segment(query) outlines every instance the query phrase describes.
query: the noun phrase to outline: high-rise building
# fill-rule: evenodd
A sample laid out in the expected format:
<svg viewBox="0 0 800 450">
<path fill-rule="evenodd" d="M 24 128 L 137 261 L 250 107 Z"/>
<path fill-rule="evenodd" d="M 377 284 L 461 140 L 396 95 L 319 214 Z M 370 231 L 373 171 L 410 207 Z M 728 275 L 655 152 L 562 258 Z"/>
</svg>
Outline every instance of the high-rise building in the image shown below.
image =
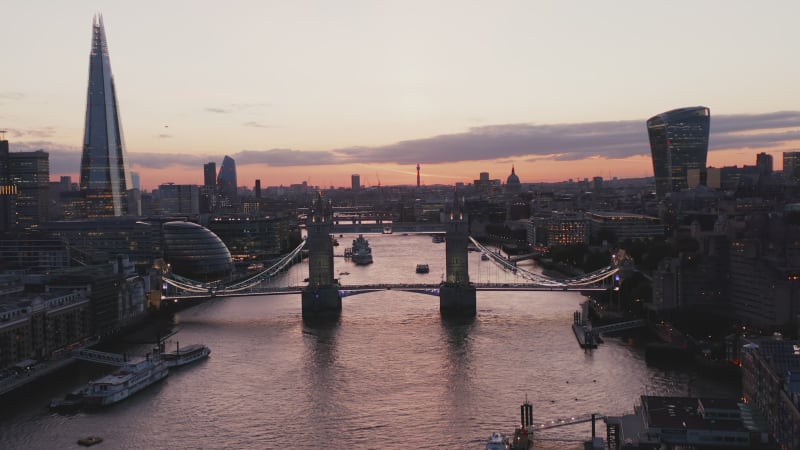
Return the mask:
<svg viewBox="0 0 800 450">
<path fill-rule="evenodd" d="M 96 16 L 93 20 L 92 43 L 90 57 L 84 139 L 80 171 L 80 188 L 86 199 L 87 210 L 86 215 L 90 217 L 113 216 L 123 216 L 129 214 L 127 192 L 131 187 L 130 169 L 125 147 L 114 82 L 110 65 L 110 61 L 102 16 Z"/>
<path fill-rule="evenodd" d="M 763 152 L 756 155 L 756 165 L 758 169 L 759 174 L 766 175 L 773 173 L 773 156 L 769 154 Z"/>
<path fill-rule="evenodd" d="M 9 152 L 9 144 L 7 140 L 0 139 L 0 231 L 8 231 L 16 227 L 28 227 L 41 225 L 48 220 L 48 210 L 50 190 L 49 175 L 49 154 L 41 150 L 32 152 Z"/>
<path fill-rule="evenodd" d="M 704 169 L 706 165 L 710 126 L 710 111 L 708 107 L 698 106 L 677 109 L 662 113 L 650 118 L 647 122 L 655 179 L 657 198 L 664 198 L 668 192 L 679 191 L 688 187 L 687 173 L 688 169 Z"/>
<path fill-rule="evenodd" d="M 213 162 L 209 162 L 204 165 L 204 186 L 211 187 L 216 186 L 216 164 Z"/>
<path fill-rule="evenodd" d="M 785 179 L 793 182 L 797 182 L 800 177 L 800 151 L 794 151 L 790 152 L 783 152 L 783 175 Z"/>
<path fill-rule="evenodd" d="M 234 159 L 226 155 L 223 160 L 217 179 L 217 184 L 220 194 L 223 198 L 224 204 L 229 206 L 237 204 L 237 179 L 236 168 Z"/>
<path fill-rule="evenodd" d="M 161 212 L 163 215 L 176 214 L 196 216 L 200 213 L 199 204 L 199 193 L 198 186 L 194 185 L 183 185 L 171 183 L 159 185 L 159 193 Z"/>
<path fill-rule="evenodd" d="M 358 174 L 352 174 L 351 177 L 351 187 L 353 190 L 357 190 L 361 188 L 360 179 L 360 175 Z"/>
</svg>

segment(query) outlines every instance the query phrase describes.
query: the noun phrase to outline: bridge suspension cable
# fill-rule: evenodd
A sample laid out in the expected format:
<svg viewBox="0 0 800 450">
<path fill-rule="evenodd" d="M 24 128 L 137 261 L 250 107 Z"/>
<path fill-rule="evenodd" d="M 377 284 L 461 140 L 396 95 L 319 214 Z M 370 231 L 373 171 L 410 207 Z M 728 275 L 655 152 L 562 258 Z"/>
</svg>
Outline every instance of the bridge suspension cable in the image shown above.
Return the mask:
<svg viewBox="0 0 800 450">
<path fill-rule="evenodd" d="M 470 240 L 481 252 L 489 257 L 491 261 L 505 270 L 541 286 L 558 287 L 570 287 L 587 286 L 596 283 L 614 275 L 620 270 L 616 267 L 608 266 L 587 274 L 572 278 L 558 280 L 518 267 L 510 260 L 498 253 L 493 251 L 480 243 L 470 236 Z"/>
<path fill-rule="evenodd" d="M 303 240 L 295 249 L 283 256 L 269 267 L 243 280 L 238 281 L 228 285 L 220 284 L 216 282 L 212 283 L 203 283 L 183 277 L 172 273 L 164 277 L 164 282 L 178 289 L 190 292 L 199 293 L 208 293 L 210 290 L 219 295 L 230 294 L 243 291 L 259 285 L 269 278 L 280 272 L 299 256 L 307 241 Z"/>
</svg>

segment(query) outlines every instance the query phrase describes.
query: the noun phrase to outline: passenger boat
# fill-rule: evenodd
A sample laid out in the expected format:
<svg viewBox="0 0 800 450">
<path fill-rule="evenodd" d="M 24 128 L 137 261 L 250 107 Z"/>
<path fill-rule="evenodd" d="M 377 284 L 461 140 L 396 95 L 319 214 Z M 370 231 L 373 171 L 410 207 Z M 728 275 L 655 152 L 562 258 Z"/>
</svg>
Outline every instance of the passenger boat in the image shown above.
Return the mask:
<svg viewBox="0 0 800 450">
<path fill-rule="evenodd" d="M 167 365 L 159 358 L 148 357 L 144 358 L 137 358 L 128 362 L 127 364 L 111 374 L 89 382 L 88 386 L 83 390 L 83 405 L 91 407 L 98 407 L 110 405 L 123 400 L 145 388 L 163 379 L 169 374 Z"/>
<path fill-rule="evenodd" d="M 209 347 L 203 344 L 192 344 L 181 349 L 177 342 L 175 351 L 161 353 L 161 358 L 168 367 L 177 367 L 185 365 L 204 358 L 208 357 L 211 352 Z"/>
<path fill-rule="evenodd" d="M 371 264 L 373 260 L 371 249 L 367 240 L 360 234 L 357 239 L 353 240 L 351 260 L 358 265 L 364 265 Z"/>
<path fill-rule="evenodd" d="M 416 267 L 416 273 L 422 274 L 427 273 L 429 273 L 429 268 L 428 264 L 417 264 Z"/>
</svg>

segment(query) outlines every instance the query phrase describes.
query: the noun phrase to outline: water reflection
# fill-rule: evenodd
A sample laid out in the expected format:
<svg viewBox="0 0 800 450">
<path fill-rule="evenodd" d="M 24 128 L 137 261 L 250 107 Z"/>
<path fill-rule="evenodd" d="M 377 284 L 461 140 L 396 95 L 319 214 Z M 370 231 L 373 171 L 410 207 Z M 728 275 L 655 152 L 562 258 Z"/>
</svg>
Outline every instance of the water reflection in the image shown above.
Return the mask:
<svg viewBox="0 0 800 450">
<path fill-rule="evenodd" d="M 340 408 L 337 401 L 336 389 L 331 386 L 336 384 L 337 339 L 340 328 L 340 320 L 336 318 L 328 318 L 312 319 L 304 318 L 302 327 L 304 351 L 303 359 L 305 372 L 302 376 L 308 384 L 304 392 L 308 400 L 304 403 L 312 409 L 308 411 L 309 423 L 326 423 L 332 418 L 337 416 Z"/>
<path fill-rule="evenodd" d="M 442 339 L 446 346 L 446 364 L 443 378 L 447 384 L 443 404 L 450 405 L 449 415 L 457 417 L 473 417 L 477 412 L 477 406 L 474 401 L 475 381 L 474 383 L 475 371 L 473 365 L 473 334 L 477 318 L 472 317 L 441 317 L 441 323 Z M 453 428 L 452 432 L 458 432 L 458 419 L 449 423 Z"/>
</svg>

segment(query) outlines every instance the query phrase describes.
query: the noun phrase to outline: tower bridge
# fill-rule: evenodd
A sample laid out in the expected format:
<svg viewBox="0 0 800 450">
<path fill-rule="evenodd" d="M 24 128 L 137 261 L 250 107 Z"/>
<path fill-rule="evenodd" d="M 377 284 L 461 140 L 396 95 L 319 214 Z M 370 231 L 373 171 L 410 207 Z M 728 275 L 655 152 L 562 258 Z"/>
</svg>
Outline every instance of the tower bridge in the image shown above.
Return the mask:
<svg viewBox="0 0 800 450">
<path fill-rule="evenodd" d="M 446 247 L 445 251 L 446 269 L 440 284 L 427 284 L 376 283 L 365 285 L 343 285 L 334 275 L 333 245 L 330 238 L 334 225 L 331 207 L 319 195 L 308 215 L 306 225 L 308 236 L 298 247 L 258 273 L 240 280 L 228 283 L 202 283 L 172 274 L 164 274 L 164 294 L 161 300 L 178 302 L 184 299 L 230 296 L 293 294 L 300 293 L 303 318 L 338 316 L 341 311 L 343 297 L 385 290 L 397 290 L 439 297 L 441 315 L 446 316 L 476 315 L 476 291 L 602 291 L 613 288 L 618 268 L 611 266 L 570 279 L 555 279 L 517 267 L 515 259 L 504 256 L 482 245 L 468 234 L 468 223 L 457 197 L 446 215 L 444 226 Z M 474 283 L 469 280 L 468 246 L 470 242 L 483 254 L 504 271 L 513 273 L 522 282 L 502 283 Z M 308 277 L 304 285 L 290 286 L 277 286 L 273 281 L 292 264 L 300 260 L 304 251 L 308 253 Z"/>
</svg>

